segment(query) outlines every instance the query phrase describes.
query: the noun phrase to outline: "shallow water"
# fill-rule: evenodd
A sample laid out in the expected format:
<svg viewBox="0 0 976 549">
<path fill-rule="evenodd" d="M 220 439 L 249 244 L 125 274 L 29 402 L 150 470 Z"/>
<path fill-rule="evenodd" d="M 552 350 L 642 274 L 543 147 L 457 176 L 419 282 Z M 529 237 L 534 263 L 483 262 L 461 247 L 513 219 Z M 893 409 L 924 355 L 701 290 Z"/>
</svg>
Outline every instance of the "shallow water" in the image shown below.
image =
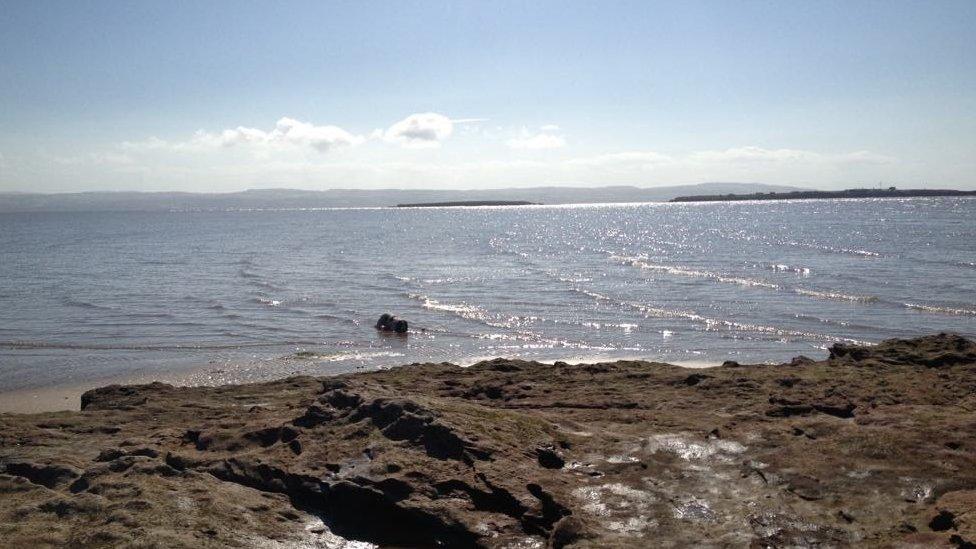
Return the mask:
<svg viewBox="0 0 976 549">
<path fill-rule="evenodd" d="M 216 382 L 259 379 L 292 373 L 327 373 L 421 361 L 473 362 L 479 358 L 501 356 L 570 361 L 633 357 L 675 362 L 783 361 L 801 353 L 818 358 L 835 341 L 875 342 L 886 338 L 946 331 L 976 336 L 976 200 L 941 198 L 497 208 L 374 209 L 212 212 L 0 214 L 0 391 L 68 384 L 131 376 L 159 376 L 206 364 L 210 372 L 194 380 Z M 383 311 L 409 319 L 412 333 L 405 337 L 377 333 L 371 326 Z"/>
</svg>

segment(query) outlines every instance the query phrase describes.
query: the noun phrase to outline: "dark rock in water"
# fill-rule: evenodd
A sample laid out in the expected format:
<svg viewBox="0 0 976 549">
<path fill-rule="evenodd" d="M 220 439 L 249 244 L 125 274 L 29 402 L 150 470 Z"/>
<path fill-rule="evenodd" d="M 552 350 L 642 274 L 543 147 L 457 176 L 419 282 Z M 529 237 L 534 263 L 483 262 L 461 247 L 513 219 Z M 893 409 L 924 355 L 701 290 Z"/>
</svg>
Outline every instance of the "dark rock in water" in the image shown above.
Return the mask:
<svg viewBox="0 0 976 549">
<path fill-rule="evenodd" d="M 393 315 L 384 313 L 380 317 L 375 326 L 377 330 L 388 331 L 392 331 L 396 333 L 407 333 L 408 329 L 408 325 L 407 320 L 399 319 Z"/>
</svg>

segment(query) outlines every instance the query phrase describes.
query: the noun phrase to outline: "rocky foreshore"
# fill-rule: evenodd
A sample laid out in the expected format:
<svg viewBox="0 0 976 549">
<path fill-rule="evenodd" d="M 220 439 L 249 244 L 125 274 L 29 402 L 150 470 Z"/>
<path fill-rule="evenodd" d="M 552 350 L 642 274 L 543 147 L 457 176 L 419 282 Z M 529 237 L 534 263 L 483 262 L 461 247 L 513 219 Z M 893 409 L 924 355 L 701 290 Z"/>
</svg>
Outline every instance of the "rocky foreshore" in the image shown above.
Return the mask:
<svg viewBox="0 0 976 549">
<path fill-rule="evenodd" d="M 973 547 L 976 542 L 976 342 L 944 334 L 865 347 L 836 344 L 822 362 L 801 357 L 777 366 L 728 363 L 712 369 L 693 370 L 665 364 L 627 361 L 572 365 L 498 359 L 463 368 L 448 364 L 415 364 L 388 370 L 327 378 L 298 377 L 254 385 L 185 388 L 159 384 L 104 387 L 83 394 L 82 411 L 0 416 L 0 538 L 4 547 L 332 547 L 395 546 L 578 547 L 797 546 Z"/>
</svg>

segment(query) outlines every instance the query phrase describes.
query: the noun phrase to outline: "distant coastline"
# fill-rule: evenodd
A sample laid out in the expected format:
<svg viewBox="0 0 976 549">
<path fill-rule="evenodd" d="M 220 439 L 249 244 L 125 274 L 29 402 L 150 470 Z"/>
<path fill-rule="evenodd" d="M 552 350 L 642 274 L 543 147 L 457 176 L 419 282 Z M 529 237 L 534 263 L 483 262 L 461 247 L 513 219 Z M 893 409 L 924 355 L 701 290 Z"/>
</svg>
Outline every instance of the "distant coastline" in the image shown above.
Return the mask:
<svg viewBox="0 0 976 549">
<path fill-rule="evenodd" d="M 678 196 L 732 193 L 784 192 L 805 190 L 797 187 L 752 183 L 729 183 L 715 182 L 695 185 L 677 185 L 658 187 L 614 186 L 592 187 L 563 187 L 559 186 L 479 189 L 347 189 L 311 190 L 270 188 L 224 193 L 152 192 L 89 192 L 53 194 L 0 192 L 0 213 L 15 212 L 95 212 L 118 211 L 140 212 L 274 210 L 328 208 L 374 207 L 385 208 L 395 204 L 422 204 L 468 202 L 521 202 L 550 205 L 569 204 L 663 202 Z"/>
<path fill-rule="evenodd" d="M 459 201 L 437 202 L 415 203 L 409 203 L 397 204 L 397 208 L 437 207 L 470 207 L 493 206 L 511 206 L 538 205 L 538 203 L 526 201 L 483 200 L 475 200 L 473 201 Z"/>
<path fill-rule="evenodd" d="M 739 201 L 752 200 L 799 200 L 849 198 L 895 198 L 918 197 L 965 196 L 976 196 L 976 191 L 969 191 L 941 189 L 913 189 L 901 190 L 892 187 L 885 189 L 850 189 L 839 191 L 802 191 L 780 192 L 759 192 L 747 194 L 724 194 L 681 196 L 673 198 L 669 202 Z"/>
</svg>

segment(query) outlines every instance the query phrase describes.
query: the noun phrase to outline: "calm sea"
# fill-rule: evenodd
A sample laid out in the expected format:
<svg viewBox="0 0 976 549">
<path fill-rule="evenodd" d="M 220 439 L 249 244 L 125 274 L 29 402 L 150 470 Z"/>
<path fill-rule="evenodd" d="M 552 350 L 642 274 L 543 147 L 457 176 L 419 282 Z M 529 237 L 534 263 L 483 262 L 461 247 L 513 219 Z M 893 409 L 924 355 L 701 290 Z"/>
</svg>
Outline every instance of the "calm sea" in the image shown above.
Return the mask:
<svg viewBox="0 0 976 549">
<path fill-rule="evenodd" d="M 198 382 L 225 382 L 263 379 L 296 373 L 331 373 L 422 361 L 470 362 L 496 356 L 575 361 L 630 357 L 676 362 L 783 361 L 800 354 L 823 358 L 829 345 L 839 341 L 874 342 L 887 338 L 948 331 L 976 337 L 976 199 L 908 199 L 544 207 L 137 213 L 0 214 L 0 391 L 93 382 L 143 376 Z M 406 337 L 377 333 L 372 324 L 385 311 L 407 319 L 412 329 Z"/>
</svg>

